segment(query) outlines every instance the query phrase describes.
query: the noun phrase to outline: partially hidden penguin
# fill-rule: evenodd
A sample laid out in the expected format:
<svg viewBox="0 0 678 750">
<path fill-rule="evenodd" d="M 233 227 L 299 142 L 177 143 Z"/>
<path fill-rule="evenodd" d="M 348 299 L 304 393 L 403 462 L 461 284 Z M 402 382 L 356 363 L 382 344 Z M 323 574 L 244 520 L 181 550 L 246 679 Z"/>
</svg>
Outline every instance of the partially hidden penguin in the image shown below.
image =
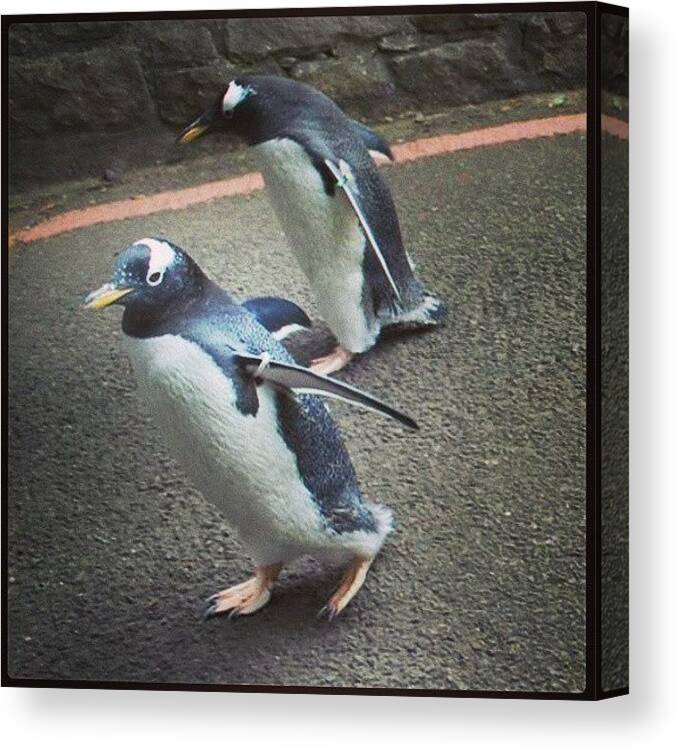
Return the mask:
<svg viewBox="0 0 678 750">
<path fill-rule="evenodd" d="M 267 296 L 248 299 L 242 302 L 242 306 L 252 313 L 259 323 L 265 327 L 277 340 L 283 341 L 295 332 L 312 329 L 312 323 L 307 314 L 298 306 L 289 300 Z"/>
<path fill-rule="evenodd" d="M 304 323 L 302 310 L 288 302 L 263 297 L 244 307 L 208 277 L 190 256 L 174 244 L 161 238 L 144 238 L 128 247 L 117 256 L 111 280 L 86 297 L 84 307 L 97 310 L 116 304 L 123 305 L 122 326 L 123 336 L 141 393 L 175 457 L 194 486 L 220 510 L 256 562 L 253 578 L 217 593 L 208 600 L 204 616 L 252 614 L 266 604 L 283 566 L 305 555 L 343 568 L 342 582 L 321 611 L 330 620 L 342 611 L 360 588 L 370 566 L 392 528 L 391 510 L 364 498 L 342 437 L 321 397 L 338 398 L 391 417 L 409 429 L 418 429 L 414 420 L 356 388 L 299 366 L 272 332 Z"/>
<path fill-rule="evenodd" d="M 230 82 L 211 107 L 179 133 L 178 143 L 187 143 L 211 131 L 223 131 L 240 137 L 254 149 L 272 205 L 291 248 L 311 286 L 320 313 L 338 341 L 335 351 L 310 363 L 314 371 L 327 374 L 343 367 L 356 354 L 366 352 L 374 345 L 382 329 L 389 326 L 422 327 L 437 325 L 447 314 L 446 304 L 426 290 L 404 248 L 398 219 L 391 193 L 370 154 L 393 158 L 389 147 L 379 135 L 349 117 L 329 98 L 311 86 L 282 77 L 266 75 L 243 75 Z"/>
</svg>

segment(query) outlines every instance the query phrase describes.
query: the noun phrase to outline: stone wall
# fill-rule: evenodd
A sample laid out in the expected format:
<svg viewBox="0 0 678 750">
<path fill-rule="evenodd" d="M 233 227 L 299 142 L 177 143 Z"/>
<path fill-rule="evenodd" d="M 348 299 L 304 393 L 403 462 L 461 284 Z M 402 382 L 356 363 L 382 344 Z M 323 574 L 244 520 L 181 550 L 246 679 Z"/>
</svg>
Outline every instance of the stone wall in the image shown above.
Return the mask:
<svg viewBox="0 0 678 750">
<path fill-rule="evenodd" d="M 604 91 L 628 97 L 629 89 L 629 19 L 603 12 L 601 20 L 601 44 L 602 86 Z"/>
<path fill-rule="evenodd" d="M 428 111 L 444 106 L 474 103 L 530 92 L 579 88 L 585 84 L 585 16 L 580 13 L 484 14 L 337 16 L 193 20 L 73 22 L 14 24 L 9 28 L 11 161 L 13 175 L 30 179 L 87 174 L 104 164 L 112 146 L 140 162 L 158 158 L 173 133 L 195 115 L 239 72 L 273 72 L 317 85 L 354 116 L 371 121 L 409 109 Z M 75 157 L 86 153 L 89 163 Z"/>
</svg>

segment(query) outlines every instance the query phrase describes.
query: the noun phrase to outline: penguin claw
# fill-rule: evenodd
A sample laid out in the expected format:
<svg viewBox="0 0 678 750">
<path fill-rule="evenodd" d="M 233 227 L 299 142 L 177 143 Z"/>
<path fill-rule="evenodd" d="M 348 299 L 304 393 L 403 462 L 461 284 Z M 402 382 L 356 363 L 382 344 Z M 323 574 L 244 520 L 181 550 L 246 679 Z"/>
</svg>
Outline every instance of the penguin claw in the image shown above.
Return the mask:
<svg viewBox="0 0 678 750">
<path fill-rule="evenodd" d="M 204 610 L 202 618 L 203 622 L 207 622 L 208 620 L 212 619 L 220 614 L 217 610 L 216 603 L 206 607 L 206 609 Z"/>
<path fill-rule="evenodd" d="M 230 620 L 231 620 L 240 615 L 240 608 L 236 606 L 228 609 L 219 610 L 216 602 L 209 606 L 204 610 L 202 618 L 204 622 L 217 617 L 226 616 Z"/>
<path fill-rule="evenodd" d="M 321 620 L 325 619 L 329 622 L 332 622 L 334 620 L 338 613 L 337 609 L 329 604 L 325 604 L 319 611 L 317 615 L 317 619 Z"/>
<path fill-rule="evenodd" d="M 346 570 L 342 579 L 339 587 L 329 600 L 321 612 L 330 622 L 336 618 L 345 608 L 363 584 L 366 575 L 372 561 L 372 558 L 364 558 L 357 555 Z"/>
<path fill-rule="evenodd" d="M 258 567 L 255 576 L 241 583 L 214 594 L 206 599 L 203 620 L 207 620 L 219 615 L 228 615 L 229 620 L 239 616 L 252 614 L 267 604 L 271 597 L 271 589 L 281 570 L 282 562 L 269 565 Z"/>
</svg>

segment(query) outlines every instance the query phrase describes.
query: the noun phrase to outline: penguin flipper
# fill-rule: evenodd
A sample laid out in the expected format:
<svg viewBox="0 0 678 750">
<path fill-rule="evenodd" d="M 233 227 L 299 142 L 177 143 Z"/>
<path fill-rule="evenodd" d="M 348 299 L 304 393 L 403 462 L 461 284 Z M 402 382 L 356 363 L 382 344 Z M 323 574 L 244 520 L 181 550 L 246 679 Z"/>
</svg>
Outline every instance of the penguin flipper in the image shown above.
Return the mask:
<svg viewBox="0 0 678 750">
<path fill-rule="evenodd" d="M 362 141 L 368 150 L 377 152 L 394 162 L 394 156 L 389 145 L 386 140 L 363 124 L 355 120 L 351 120 L 351 125 L 355 133 Z"/>
<path fill-rule="evenodd" d="M 275 297 L 258 297 L 245 300 L 242 304 L 275 338 L 281 341 L 295 331 L 312 328 L 311 321 L 305 312 L 294 303 L 286 299 Z"/>
<path fill-rule="evenodd" d="M 337 181 L 337 186 L 343 189 L 358 219 L 371 247 L 376 255 L 387 278 L 398 300 L 400 300 L 400 293 L 388 267 L 387 263 L 361 208 L 359 202 L 358 197 L 351 184 L 354 179 L 349 166 L 345 161 L 340 160 L 339 164 L 335 164 L 331 159 L 325 159 L 325 164 Z"/>
<path fill-rule="evenodd" d="M 233 353 L 234 357 L 250 375 L 270 383 L 275 387 L 289 392 L 310 394 L 343 400 L 383 414 L 394 419 L 410 429 L 418 431 L 418 424 L 411 418 L 367 393 L 345 383 L 314 372 L 301 366 L 272 360 L 267 356 L 258 356 Z"/>
</svg>

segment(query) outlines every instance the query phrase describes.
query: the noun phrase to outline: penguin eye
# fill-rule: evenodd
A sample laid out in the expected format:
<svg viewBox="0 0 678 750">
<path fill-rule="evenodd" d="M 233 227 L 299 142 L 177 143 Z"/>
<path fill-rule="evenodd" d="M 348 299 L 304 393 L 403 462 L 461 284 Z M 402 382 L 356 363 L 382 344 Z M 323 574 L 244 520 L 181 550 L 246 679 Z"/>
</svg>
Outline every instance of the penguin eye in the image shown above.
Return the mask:
<svg viewBox="0 0 678 750">
<path fill-rule="evenodd" d="M 163 273 L 159 272 L 160 271 L 155 271 L 155 272 L 148 274 L 146 279 L 147 283 L 151 286 L 155 286 L 159 285 L 162 281 L 163 277 Z"/>
</svg>

